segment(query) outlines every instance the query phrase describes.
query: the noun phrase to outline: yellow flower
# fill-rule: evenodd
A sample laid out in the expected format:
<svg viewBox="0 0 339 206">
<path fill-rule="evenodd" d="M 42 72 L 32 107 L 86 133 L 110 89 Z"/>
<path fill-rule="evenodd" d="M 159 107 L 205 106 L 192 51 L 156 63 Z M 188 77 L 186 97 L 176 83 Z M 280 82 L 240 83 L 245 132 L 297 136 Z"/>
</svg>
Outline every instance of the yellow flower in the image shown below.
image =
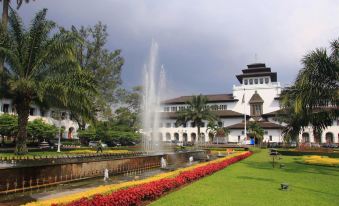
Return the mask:
<svg viewBox="0 0 339 206">
<path fill-rule="evenodd" d="M 339 159 L 337 158 L 330 158 L 326 156 L 322 156 L 312 155 L 314 156 L 309 156 L 303 157 L 303 161 L 308 164 L 320 165 L 331 166 L 339 166 Z"/>
</svg>

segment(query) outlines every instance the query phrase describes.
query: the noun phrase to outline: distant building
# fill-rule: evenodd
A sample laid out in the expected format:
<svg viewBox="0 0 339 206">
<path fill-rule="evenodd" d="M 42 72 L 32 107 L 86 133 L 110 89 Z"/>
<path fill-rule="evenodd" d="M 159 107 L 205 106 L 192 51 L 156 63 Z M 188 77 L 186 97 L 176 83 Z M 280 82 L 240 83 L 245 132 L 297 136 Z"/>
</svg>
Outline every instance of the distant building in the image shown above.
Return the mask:
<svg viewBox="0 0 339 206">
<path fill-rule="evenodd" d="M 208 106 L 220 119 L 219 125 L 230 129 L 230 133 L 228 137 L 217 140 L 232 143 L 249 143 L 251 138 L 249 133 L 247 138 L 244 131 L 245 124 L 244 120 L 246 116 L 246 123 L 250 125 L 250 122 L 255 121 L 265 130 L 263 142 L 274 142 L 279 143 L 283 141 L 282 130 L 284 123 L 281 124 L 275 120 L 276 113 L 280 109 L 279 100 L 282 88 L 280 84 L 277 80 L 277 73 L 270 71 L 272 70 L 263 63 L 247 64 L 247 68 L 242 70 L 242 74 L 236 75 L 240 85 L 233 85 L 233 92 L 230 94 L 211 94 L 205 95 L 208 100 Z M 164 141 L 197 142 L 197 128 L 190 122 L 183 126 L 176 126 L 175 123 L 177 116 L 176 112 L 182 110 L 188 106 L 186 102 L 190 100 L 192 96 L 182 96 L 176 98 L 165 100 L 161 106 L 161 112 L 162 120 L 160 124 L 160 130 L 159 138 Z M 306 128 L 300 135 L 301 142 L 332 143 L 339 143 L 339 121 L 334 121 L 332 126 L 327 128 L 322 132 L 321 137 L 314 137 L 311 127 Z M 207 122 L 204 122 L 201 131 L 202 140 L 199 141 L 208 142 L 212 142 L 213 135 L 207 134 L 206 130 Z"/>
<path fill-rule="evenodd" d="M 29 121 L 32 121 L 39 118 L 41 119 L 45 122 L 49 124 L 52 124 L 58 127 L 62 126 L 61 127 L 63 130 L 62 138 L 67 139 L 78 139 L 77 134 L 78 124 L 70 118 L 70 112 L 65 110 L 53 109 L 53 108 L 46 110 L 44 110 L 33 104 L 32 103 L 29 113 Z M 0 99 L 0 115 L 5 113 L 10 114 L 16 114 L 15 108 L 13 107 L 12 100 L 10 99 Z M 61 112 L 61 120 L 53 118 L 53 117 L 58 116 L 60 116 L 60 114 L 55 114 L 58 113 Z"/>
</svg>

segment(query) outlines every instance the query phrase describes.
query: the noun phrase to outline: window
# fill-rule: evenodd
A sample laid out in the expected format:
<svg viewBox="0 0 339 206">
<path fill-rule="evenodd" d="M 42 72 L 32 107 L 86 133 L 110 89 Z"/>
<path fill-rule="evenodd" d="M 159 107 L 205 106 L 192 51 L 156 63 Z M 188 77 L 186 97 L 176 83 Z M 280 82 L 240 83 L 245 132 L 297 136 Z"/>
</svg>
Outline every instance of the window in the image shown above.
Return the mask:
<svg viewBox="0 0 339 206">
<path fill-rule="evenodd" d="M 339 118 L 337 121 L 337 126 L 339 126 Z"/>
<path fill-rule="evenodd" d="M 187 123 L 183 123 L 182 125 L 185 129 L 187 127 Z"/>
<path fill-rule="evenodd" d="M 264 81 L 263 78 L 260 78 L 260 84 L 263 84 Z"/>
<path fill-rule="evenodd" d="M 262 104 L 251 104 L 251 116 L 258 116 L 262 115 Z"/>
<path fill-rule="evenodd" d="M 180 126 L 175 123 L 173 123 L 174 128 L 178 128 L 176 127 Z"/>
<path fill-rule="evenodd" d="M 169 107 L 164 107 L 164 112 L 169 112 Z"/>
<path fill-rule="evenodd" d="M 265 78 L 265 83 L 268 84 L 269 82 L 269 78 Z"/>
<path fill-rule="evenodd" d="M 246 134 L 244 133 L 246 132 L 242 131 L 242 135 Z"/>
<path fill-rule="evenodd" d="M 63 120 L 67 118 L 67 113 L 66 112 L 62 112 L 61 115 L 61 119 L 63 119 Z"/>
<path fill-rule="evenodd" d="M 238 136 L 238 142 L 240 142 L 240 136 Z"/>
<path fill-rule="evenodd" d="M 254 79 L 254 83 L 257 84 L 258 84 L 258 79 Z"/>
<path fill-rule="evenodd" d="M 166 123 L 166 128 L 171 128 L 171 123 Z"/>
<path fill-rule="evenodd" d="M 246 78 L 244 81 L 245 86 L 246 85 L 248 85 L 248 80 Z"/>
<path fill-rule="evenodd" d="M 269 136 L 269 141 L 272 141 L 272 135 Z"/>
<path fill-rule="evenodd" d="M 3 108 L 2 108 L 4 113 L 8 113 L 9 111 L 9 104 L 3 104 Z"/>
<path fill-rule="evenodd" d="M 227 110 L 227 105 L 219 105 L 219 110 Z"/>
<path fill-rule="evenodd" d="M 266 131 L 265 129 L 264 134 L 267 135 L 268 133 L 267 129 Z"/>
<path fill-rule="evenodd" d="M 205 123 L 203 122 L 201 122 L 200 125 L 201 127 L 205 127 Z"/>
<path fill-rule="evenodd" d="M 218 124 L 219 127 L 222 127 L 223 126 L 223 122 L 219 121 Z"/>
<path fill-rule="evenodd" d="M 177 107 L 171 107 L 171 111 L 174 112 L 178 111 L 177 110 Z"/>
<path fill-rule="evenodd" d="M 195 128 L 193 127 L 195 127 L 195 123 L 193 122 L 191 122 L 191 127 Z"/>
<path fill-rule="evenodd" d="M 185 110 L 185 106 L 179 106 L 179 111 L 181 111 Z"/>
<path fill-rule="evenodd" d="M 253 79 L 249 79 L 249 84 L 252 85 L 253 83 Z"/>
<path fill-rule="evenodd" d="M 46 114 L 45 111 L 40 109 L 40 116 L 45 117 Z"/>
<path fill-rule="evenodd" d="M 29 113 L 29 115 L 33 116 L 34 114 L 35 116 L 35 108 L 30 108 Z"/>
</svg>

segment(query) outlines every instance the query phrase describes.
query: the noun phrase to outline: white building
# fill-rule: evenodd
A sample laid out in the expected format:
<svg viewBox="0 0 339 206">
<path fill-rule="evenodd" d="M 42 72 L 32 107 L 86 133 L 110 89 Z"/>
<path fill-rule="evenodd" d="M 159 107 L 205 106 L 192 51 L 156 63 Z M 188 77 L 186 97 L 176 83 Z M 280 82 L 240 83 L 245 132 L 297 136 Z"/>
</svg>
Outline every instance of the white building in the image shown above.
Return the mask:
<svg viewBox="0 0 339 206">
<path fill-rule="evenodd" d="M 33 104 L 32 104 L 30 108 L 29 117 L 29 121 L 32 121 L 39 118 L 46 122 L 46 123 L 55 125 L 57 127 L 61 127 L 63 130 L 62 138 L 67 139 L 78 139 L 77 134 L 76 132 L 78 128 L 78 124 L 75 121 L 71 120 L 69 111 L 61 110 L 55 108 L 47 109 L 49 110 L 44 110 Z M 12 100 L 10 99 L 0 99 L 0 115 L 5 113 L 14 115 L 16 114 L 15 107 L 13 107 Z M 56 113 L 61 113 L 61 117 L 61 121 L 52 117 L 58 116 L 60 115 L 60 114 L 53 114 Z"/>
<path fill-rule="evenodd" d="M 223 140 L 229 143 L 237 143 L 244 142 L 246 138 L 244 121 L 246 113 L 247 124 L 255 120 L 265 131 L 263 142 L 275 142 L 279 143 L 283 141 L 282 132 L 282 128 L 284 124 L 275 121 L 276 112 L 280 109 L 279 102 L 279 98 L 282 88 L 279 82 L 277 82 L 277 73 L 270 71 L 272 70 L 263 63 L 247 64 L 247 68 L 242 70 L 242 74 L 236 76 L 239 81 L 239 85 L 234 85 L 231 94 L 215 94 L 205 95 L 208 100 L 208 106 L 219 116 L 220 120 L 219 125 L 230 129 L 230 134 Z M 183 96 L 167 100 L 162 103 L 161 109 L 162 119 L 160 125 L 160 138 L 164 141 L 172 141 L 193 142 L 197 141 L 197 128 L 189 121 L 187 125 L 177 127 L 175 124 L 177 115 L 176 112 L 187 107 L 186 102 L 190 100 L 191 96 Z M 330 143 L 339 143 L 339 120 L 333 122 L 333 126 L 329 127 L 322 132 L 321 137 L 314 137 L 311 126 L 304 130 L 300 135 L 300 141 L 305 142 Z M 212 136 L 207 134 L 206 127 L 208 122 L 204 122 L 201 131 L 202 141 L 207 142 L 212 142 Z"/>
</svg>

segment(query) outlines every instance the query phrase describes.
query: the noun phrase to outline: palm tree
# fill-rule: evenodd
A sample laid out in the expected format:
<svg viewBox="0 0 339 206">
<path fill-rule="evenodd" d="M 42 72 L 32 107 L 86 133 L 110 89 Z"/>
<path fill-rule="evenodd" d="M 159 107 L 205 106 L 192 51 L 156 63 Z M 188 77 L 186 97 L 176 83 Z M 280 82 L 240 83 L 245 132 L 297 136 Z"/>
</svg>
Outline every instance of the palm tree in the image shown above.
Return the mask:
<svg viewBox="0 0 339 206">
<path fill-rule="evenodd" d="M 331 51 L 329 55 L 326 49 L 316 49 L 305 56 L 302 61 L 304 68 L 300 70 L 294 85 L 286 89 L 282 93 L 281 105 L 284 115 L 279 115 L 283 122 L 288 123 L 283 132 L 288 137 L 296 139 L 298 145 L 298 136 L 302 128 L 312 125 L 313 129 L 314 137 L 319 136 L 322 130 L 331 125 L 333 121 L 339 117 L 339 83 L 339 41 L 337 40 L 331 42 Z"/>
<path fill-rule="evenodd" d="M 259 141 L 259 145 L 261 146 L 261 143 L 263 139 L 264 133 L 264 129 L 261 127 L 260 126 L 257 122 L 252 122 L 248 125 L 248 129 L 249 133 L 251 133 L 254 137 L 255 138 Z"/>
<path fill-rule="evenodd" d="M 230 131 L 228 128 L 224 127 L 220 127 L 217 123 L 213 121 L 212 123 L 212 121 L 207 124 L 207 126 L 206 133 L 210 133 L 214 136 L 212 137 L 217 137 L 217 145 L 219 142 L 219 137 L 227 137 L 229 135 Z"/>
<path fill-rule="evenodd" d="M 339 39 L 331 42 L 331 51 L 329 55 L 327 49 L 316 49 L 305 56 L 302 60 L 304 67 L 299 73 L 294 85 L 294 91 L 290 91 L 294 94 L 295 99 L 294 104 L 294 109 L 296 113 L 305 113 L 310 115 L 310 119 L 315 118 L 319 116 L 323 118 L 325 113 L 326 113 L 331 120 L 336 119 L 339 115 L 339 83 L 338 85 L 339 77 Z M 323 129 L 330 126 L 326 117 L 325 121 L 319 121 L 315 119 L 313 120 L 319 123 L 320 128 Z"/>
<path fill-rule="evenodd" d="M 8 30 L 4 34 L 5 43 L 0 45 L 0 54 L 5 60 L 5 65 L 0 86 L 1 94 L 12 99 L 15 108 L 18 115 L 18 128 L 16 150 L 16 154 L 25 154 L 27 151 L 26 143 L 27 135 L 27 125 L 29 114 L 30 105 L 33 103 L 39 104 L 43 103 L 51 107 L 65 108 L 78 111 L 90 115 L 92 106 L 90 99 L 95 93 L 95 83 L 92 74 L 88 73 L 80 67 L 75 56 L 75 50 L 74 46 L 80 39 L 72 33 L 64 30 L 58 30 L 55 23 L 46 19 L 47 8 L 37 13 L 28 30 L 23 27 L 22 20 L 15 11 L 11 11 L 9 18 L 9 25 Z"/>
<path fill-rule="evenodd" d="M 10 6 L 10 0 L 3 0 L 3 9 L 2 18 L 1 26 L 3 27 L 0 29 L 4 31 L 8 30 L 7 29 L 8 21 L 8 14 Z M 4 64 L 4 62 L 2 58 L 0 58 L 0 73 L 2 73 Z M 18 10 L 21 6 L 23 2 L 23 0 L 17 0 L 17 8 Z M 26 3 L 29 3 L 30 0 L 25 0 Z M 0 0 L 1 3 L 2 1 L 2 0 Z M 1 31 L 0 30 L 0 35 L 1 33 Z"/>
<path fill-rule="evenodd" d="M 181 125 L 185 124 L 189 121 L 190 121 L 197 127 L 198 139 L 199 141 L 201 138 L 201 134 L 200 130 L 202 125 L 203 125 L 203 120 L 208 120 L 209 122 L 218 120 L 217 119 L 217 117 L 212 113 L 207 105 L 207 101 L 208 101 L 206 97 L 200 94 L 201 95 L 196 96 L 192 96 L 191 100 L 187 102 L 188 106 L 186 109 L 176 112 L 178 113 L 178 117 L 176 123 L 177 125 Z"/>
</svg>

